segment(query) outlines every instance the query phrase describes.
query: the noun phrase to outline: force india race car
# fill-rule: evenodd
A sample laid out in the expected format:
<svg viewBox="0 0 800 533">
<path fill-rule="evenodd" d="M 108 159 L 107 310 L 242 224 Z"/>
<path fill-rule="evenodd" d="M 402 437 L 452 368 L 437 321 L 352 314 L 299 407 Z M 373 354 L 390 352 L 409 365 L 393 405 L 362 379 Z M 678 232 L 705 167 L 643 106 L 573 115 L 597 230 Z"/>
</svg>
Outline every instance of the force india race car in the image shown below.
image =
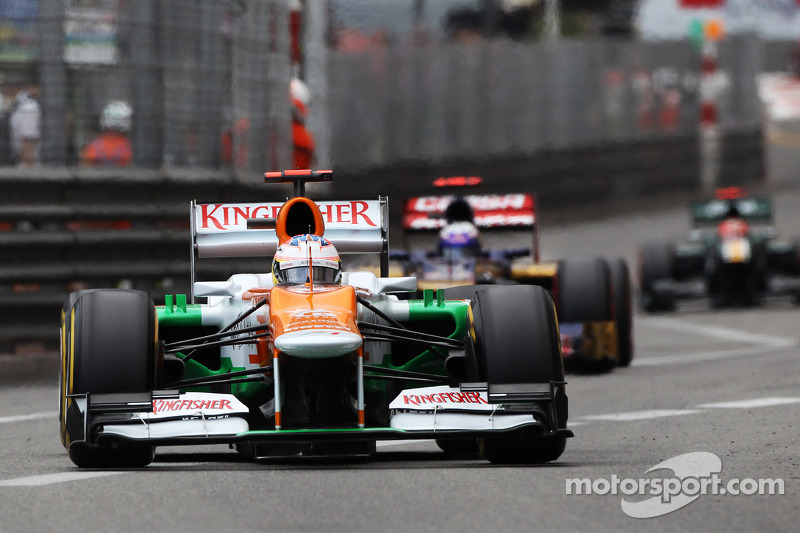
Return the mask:
<svg viewBox="0 0 800 533">
<path fill-rule="evenodd" d="M 388 278 L 387 200 L 315 202 L 303 196 L 305 181 L 331 181 L 332 171 L 266 172 L 266 183 L 294 182 L 295 196 L 284 203 L 191 204 L 192 295 L 166 296 L 164 305 L 155 306 L 147 293 L 122 289 L 90 289 L 69 294 L 61 319 L 60 415 L 62 443 L 78 467 L 145 466 L 153 460 L 156 446 L 227 443 L 249 459 L 306 456 L 367 457 L 374 453 L 377 439 L 434 439 L 443 450 L 479 452 L 492 463 L 543 463 L 559 458 L 573 432 L 567 428 L 567 399 L 556 315 L 552 299 L 542 287 L 463 287 L 423 292 L 420 299 L 400 299 L 395 295 L 417 291 L 415 277 Z M 379 253 L 383 276 L 357 271 L 342 273 L 339 284 L 316 280 L 317 259 L 306 262 L 305 282 L 274 284 L 273 275 L 262 273 L 237 274 L 224 281 L 196 280 L 196 262 L 208 258 L 255 256 L 269 258 L 281 244 L 300 234 L 311 240 L 327 239 L 342 253 Z"/>
<path fill-rule="evenodd" d="M 669 241 L 655 241 L 647 243 L 640 248 L 640 304 L 643 310 L 650 312 L 675 310 L 677 300 L 709 298 L 712 306 L 759 304 L 765 295 L 791 295 L 797 300 L 800 295 L 800 242 L 779 241 L 773 225 L 772 203 L 768 197 L 751 197 L 743 188 L 733 187 L 718 190 L 715 198 L 696 202 L 690 206 L 693 228 L 686 244 L 676 245 Z"/>
<path fill-rule="evenodd" d="M 435 288 L 477 284 L 518 285 L 532 285 L 544 287 L 554 299 L 558 315 L 565 364 L 570 371 L 606 371 L 615 366 L 628 366 L 633 358 L 631 285 L 627 263 L 623 258 L 579 257 L 547 262 L 540 261 L 538 227 L 535 200 L 532 194 L 502 194 L 498 195 L 445 195 L 408 198 L 404 204 L 403 223 L 409 252 L 393 252 L 392 258 L 403 261 L 404 274 L 418 276 L 420 288 Z M 489 235 L 492 242 L 516 246 L 527 241 L 528 246 L 484 249 L 480 237 Z M 433 233 L 439 236 L 434 245 L 424 237 Z M 454 294 L 458 289 L 448 289 Z"/>
</svg>

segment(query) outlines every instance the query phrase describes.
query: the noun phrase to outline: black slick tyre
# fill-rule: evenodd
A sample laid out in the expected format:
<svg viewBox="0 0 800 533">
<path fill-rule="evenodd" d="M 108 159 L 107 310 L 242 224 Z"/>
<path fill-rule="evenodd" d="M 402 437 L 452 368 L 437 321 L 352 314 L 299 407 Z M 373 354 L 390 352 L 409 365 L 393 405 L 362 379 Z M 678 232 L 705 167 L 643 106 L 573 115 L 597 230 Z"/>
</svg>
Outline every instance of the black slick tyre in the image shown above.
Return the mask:
<svg viewBox="0 0 800 533">
<path fill-rule="evenodd" d="M 565 323 L 604 321 L 612 320 L 612 309 L 611 276 L 608 265 L 601 257 L 586 257 L 584 258 L 573 258 L 559 261 L 554 292 L 554 297 L 558 310 L 559 321 Z"/>
<path fill-rule="evenodd" d="M 674 248 L 670 242 L 659 241 L 647 243 L 640 248 L 639 255 L 640 266 L 639 273 L 640 301 L 641 308 L 647 312 L 672 311 L 675 307 L 674 297 L 669 293 L 659 289 L 658 283 L 671 280 L 673 276 L 674 254 Z"/>
<path fill-rule="evenodd" d="M 629 366 L 634 355 L 633 336 L 632 309 L 631 287 L 629 271 L 626 261 L 620 257 L 606 259 L 611 277 L 614 308 L 614 319 L 617 333 L 618 355 L 618 365 L 625 367 Z"/>
<path fill-rule="evenodd" d="M 62 314 L 62 358 L 60 388 L 60 403 L 62 443 L 67 447 L 71 460 L 79 467 L 139 467 L 147 465 L 153 460 L 155 447 L 151 445 L 119 445 L 103 446 L 90 444 L 92 435 L 83 435 L 83 416 L 79 411 L 77 402 L 70 395 L 88 393 L 127 393 L 152 391 L 160 385 L 163 364 L 157 348 L 157 320 L 154 305 L 148 294 L 139 290 L 99 289 L 72 293 L 65 304 Z"/>
<path fill-rule="evenodd" d="M 538 286 L 497 286 L 477 291 L 475 295 L 473 328 L 480 378 L 491 384 L 564 382 L 564 374 L 557 323 L 553 302 L 546 290 Z M 555 401 L 556 420 L 552 420 L 546 415 L 551 434 L 488 438 L 479 440 L 481 454 L 492 463 L 544 463 L 557 459 L 564 450 L 567 438 L 552 433 L 556 428 L 566 428 L 567 400 L 563 386 L 559 386 Z"/>
</svg>

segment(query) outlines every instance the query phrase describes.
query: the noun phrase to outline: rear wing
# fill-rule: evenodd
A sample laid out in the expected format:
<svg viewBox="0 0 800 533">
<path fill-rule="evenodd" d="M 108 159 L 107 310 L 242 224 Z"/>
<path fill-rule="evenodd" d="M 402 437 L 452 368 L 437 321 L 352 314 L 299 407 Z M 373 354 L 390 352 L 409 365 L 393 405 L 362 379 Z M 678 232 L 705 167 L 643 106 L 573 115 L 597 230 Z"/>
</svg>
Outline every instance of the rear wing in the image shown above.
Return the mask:
<svg viewBox="0 0 800 533">
<path fill-rule="evenodd" d="M 193 287 L 195 280 L 195 263 L 198 258 L 270 257 L 275 253 L 278 243 L 274 222 L 284 202 L 222 203 L 203 204 L 192 201 L 190 205 L 190 218 L 192 243 L 191 266 L 191 281 Z M 380 197 L 376 200 L 349 200 L 317 202 L 325 227 L 324 236 L 335 245 L 340 254 L 381 253 L 381 276 L 388 276 L 388 198 Z"/>
<path fill-rule="evenodd" d="M 480 229 L 531 229 L 533 236 L 533 253 L 535 262 L 539 262 L 538 228 L 534 195 L 526 193 L 511 194 L 467 195 L 462 197 L 471 205 L 474 215 L 474 223 Z M 404 202 L 402 221 L 405 231 L 437 231 L 443 227 L 446 221 L 444 215 L 448 205 L 457 198 L 454 194 L 441 196 L 428 196 L 407 198 Z"/>
<path fill-rule="evenodd" d="M 716 199 L 691 203 L 690 210 L 693 225 L 716 224 L 727 218 L 734 207 L 739 217 L 750 222 L 772 223 L 773 217 L 771 200 L 766 197 L 744 197 L 746 198 L 723 199 Z"/>
<path fill-rule="evenodd" d="M 503 195 L 468 195 L 463 197 L 472 207 L 475 217 L 475 224 L 480 228 L 497 228 L 510 227 L 523 228 L 534 227 L 536 222 L 534 197 L 530 194 L 507 194 Z M 403 214 L 403 227 L 407 230 L 437 230 L 443 227 L 445 223 L 444 216 L 447 206 L 456 198 L 455 194 L 454 195 L 436 196 L 412 197 L 405 200 Z"/>
</svg>

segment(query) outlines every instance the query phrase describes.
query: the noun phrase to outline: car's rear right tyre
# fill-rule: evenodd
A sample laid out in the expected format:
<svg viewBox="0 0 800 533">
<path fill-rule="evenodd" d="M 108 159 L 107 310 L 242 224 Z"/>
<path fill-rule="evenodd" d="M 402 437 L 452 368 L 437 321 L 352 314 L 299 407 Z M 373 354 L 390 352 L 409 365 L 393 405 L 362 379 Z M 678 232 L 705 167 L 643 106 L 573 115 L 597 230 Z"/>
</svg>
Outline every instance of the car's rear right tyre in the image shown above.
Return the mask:
<svg viewBox="0 0 800 533">
<path fill-rule="evenodd" d="M 639 273 L 640 301 L 641 308 L 646 312 L 671 311 L 675 309 L 675 297 L 668 292 L 658 287 L 659 282 L 669 281 L 673 278 L 674 256 L 674 248 L 671 242 L 664 241 L 646 243 L 640 248 L 639 255 L 640 266 Z"/>
<path fill-rule="evenodd" d="M 613 319 L 613 303 L 611 274 L 605 261 L 599 257 L 582 257 L 566 259 L 559 261 L 554 292 L 559 321 L 565 323 L 609 321 Z"/>
<path fill-rule="evenodd" d="M 139 467 L 147 465 L 153 460 L 155 447 L 151 445 L 119 445 L 103 446 L 87 443 L 91 436 L 83 434 L 83 416 L 72 394 L 128 393 L 153 391 L 159 384 L 163 373 L 163 362 L 157 348 L 157 320 L 154 305 L 147 293 L 133 290 L 98 289 L 72 293 L 66 301 L 62 314 L 62 358 L 60 387 L 61 441 L 67 449 L 71 460 L 79 467 Z"/>
</svg>

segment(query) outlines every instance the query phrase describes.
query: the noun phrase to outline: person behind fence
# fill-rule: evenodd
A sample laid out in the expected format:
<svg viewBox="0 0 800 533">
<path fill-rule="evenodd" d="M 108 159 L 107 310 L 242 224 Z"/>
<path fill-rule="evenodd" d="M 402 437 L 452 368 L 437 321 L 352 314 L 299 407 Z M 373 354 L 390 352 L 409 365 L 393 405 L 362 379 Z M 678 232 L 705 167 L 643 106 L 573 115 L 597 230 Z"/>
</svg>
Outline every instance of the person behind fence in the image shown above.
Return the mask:
<svg viewBox="0 0 800 533">
<path fill-rule="evenodd" d="M 81 161 L 84 166 L 105 167 L 125 167 L 131 164 L 133 155 L 131 142 L 129 137 L 132 115 L 132 108 L 125 101 L 112 101 L 104 108 L 100 119 L 101 133 L 90 142 L 83 150 L 81 154 Z"/>
<path fill-rule="evenodd" d="M 314 161 L 315 143 L 312 135 L 305 124 L 308 113 L 308 108 L 310 101 L 310 91 L 304 82 L 297 78 L 293 78 L 290 83 L 290 95 L 292 108 L 293 167 L 296 169 L 310 169 Z"/>
<path fill-rule="evenodd" d="M 5 101 L 2 93 L 0 93 L 0 166 L 8 166 L 12 164 L 14 160 L 12 151 L 10 135 L 10 111 L 12 110 L 6 108 Z"/>
<path fill-rule="evenodd" d="M 41 121 L 41 112 L 38 100 L 38 85 L 33 84 L 16 94 L 9 120 L 11 145 L 14 159 L 19 167 L 33 167 L 39 165 L 39 145 Z"/>
</svg>

